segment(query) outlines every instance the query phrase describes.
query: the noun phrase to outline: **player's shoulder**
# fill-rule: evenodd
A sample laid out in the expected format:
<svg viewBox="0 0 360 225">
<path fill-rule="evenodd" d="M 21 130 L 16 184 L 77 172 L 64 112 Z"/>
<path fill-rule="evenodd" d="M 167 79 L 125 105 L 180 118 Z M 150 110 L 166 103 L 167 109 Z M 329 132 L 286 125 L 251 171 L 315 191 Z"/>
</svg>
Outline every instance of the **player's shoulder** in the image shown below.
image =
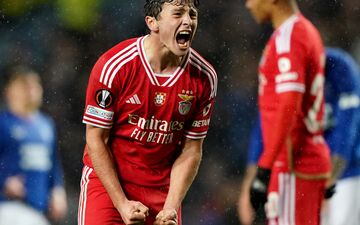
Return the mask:
<svg viewBox="0 0 360 225">
<path fill-rule="evenodd" d="M 201 68 L 203 68 L 209 70 L 216 74 L 216 72 L 214 68 L 211 63 L 210 63 L 199 54 L 195 49 L 191 48 L 190 51 L 190 64 L 196 66 L 200 66 L 199 70 Z"/>
<path fill-rule="evenodd" d="M 340 48 L 327 47 L 325 48 L 326 56 L 326 66 L 329 70 L 333 71 L 337 68 L 342 67 L 349 67 L 353 66 L 353 60 L 349 54 Z"/>
<path fill-rule="evenodd" d="M 300 19 L 300 15 L 294 15 L 290 17 L 274 32 L 275 42 L 276 52 L 279 54 L 290 52 L 292 44 L 294 40 L 294 36 L 296 35 L 295 26 L 299 21 Z"/>
<path fill-rule="evenodd" d="M 0 112 L 0 116 L 1 118 L 5 116 L 6 116 L 6 115 L 8 112 L 8 110 L 1 109 Z"/>
<path fill-rule="evenodd" d="M 340 48 L 332 47 L 327 47 L 325 48 L 327 60 L 326 62 L 330 65 L 332 64 L 336 65 L 337 64 L 343 64 L 347 66 L 347 67 L 351 67 L 354 71 L 351 72 L 355 72 L 358 73 L 360 72 L 359 67 L 357 63 L 353 57 L 352 58 L 351 54 Z"/>
<path fill-rule="evenodd" d="M 327 55 L 325 56 L 339 59 L 341 58 L 348 55 L 348 53 L 342 49 L 334 47 L 327 47 L 325 48 L 326 54 Z"/>
<path fill-rule="evenodd" d="M 91 78 L 98 79 L 101 83 L 111 86 L 110 78 L 112 82 L 112 80 L 119 70 L 123 67 L 125 67 L 132 63 L 139 54 L 138 43 L 142 38 L 132 38 L 121 42 L 111 48 L 107 51 L 101 55 L 93 67 L 91 74 Z"/>
<path fill-rule="evenodd" d="M 6 110 L 2 109 L 0 112 L 0 125 L 1 123 L 0 128 L 0 130 L 2 126 L 3 127 L 5 123 L 9 122 L 9 112 Z"/>
<path fill-rule="evenodd" d="M 217 74 L 214 67 L 206 60 L 195 50 L 192 48 L 191 47 L 189 59 L 189 64 L 194 68 L 199 71 L 200 74 L 206 75 L 206 77 L 212 77 L 217 83 Z"/>
<path fill-rule="evenodd" d="M 9 109 L 5 108 L 3 109 L 1 109 L 0 114 L 0 118 L 1 122 L 7 121 L 5 122 L 13 121 L 15 117 L 14 114 L 9 111 Z"/>
<path fill-rule="evenodd" d="M 332 78 L 328 81 L 332 81 L 338 85 L 345 85 L 349 87 L 354 87 L 352 88 L 357 89 L 360 91 L 359 87 L 360 85 L 360 70 L 359 66 L 353 57 L 347 52 L 342 49 L 338 48 L 330 47 L 326 47 L 326 68 L 325 66 L 327 77 Z M 347 80 L 347 82 L 337 82 L 340 80 L 338 79 Z M 339 77 L 340 70 L 342 76 Z"/>
<path fill-rule="evenodd" d="M 299 13 L 294 15 L 289 18 L 280 26 L 276 32 L 275 39 L 276 50 L 279 54 L 289 52 L 293 49 L 297 48 L 301 45 L 301 49 L 306 49 L 310 45 L 317 44 L 321 45 L 321 38 L 319 33 L 315 26 L 306 18 L 301 14 Z"/>
<path fill-rule="evenodd" d="M 52 123 L 54 122 L 54 120 L 50 115 L 45 112 L 41 111 L 38 111 L 36 115 L 38 118 L 47 122 Z"/>
<path fill-rule="evenodd" d="M 128 39 L 121 42 L 112 47 L 101 55 L 98 60 L 98 63 L 103 64 L 104 64 L 108 61 L 114 57 L 120 56 L 129 52 L 129 51 L 133 51 L 137 49 L 137 42 L 139 38 L 130 38 L 132 39 Z"/>
<path fill-rule="evenodd" d="M 318 30 L 310 20 L 305 17 L 301 14 L 299 14 L 298 13 L 296 22 L 294 24 L 294 32 L 293 30 L 294 39 L 301 42 L 308 44 L 312 43 L 316 43 L 315 41 L 321 39 L 320 34 Z"/>
<path fill-rule="evenodd" d="M 209 82 L 209 86 L 211 89 L 211 96 L 215 96 L 216 95 L 218 82 L 217 74 L 214 67 L 206 60 L 196 51 L 192 48 L 190 50 L 189 63 L 193 68 L 199 72 L 200 76 L 200 78 L 204 80 Z"/>
<path fill-rule="evenodd" d="M 55 126 L 55 122 L 53 118 L 48 114 L 45 112 L 41 111 L 37 111 L 34 115 L 34 116 L 36 123 L 37 123 L 53 127 Z"/>
</svg>

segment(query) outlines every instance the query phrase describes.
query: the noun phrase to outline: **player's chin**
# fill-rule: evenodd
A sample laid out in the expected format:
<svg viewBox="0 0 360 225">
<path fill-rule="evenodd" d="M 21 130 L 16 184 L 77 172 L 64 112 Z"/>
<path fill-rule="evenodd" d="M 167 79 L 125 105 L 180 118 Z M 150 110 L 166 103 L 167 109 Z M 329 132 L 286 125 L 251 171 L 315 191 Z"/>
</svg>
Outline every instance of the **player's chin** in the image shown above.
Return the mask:
<svg viewBox="0 0 360 225">
<path fill-rule="evenodd" d="M 177 43 L 176 42 L 175 47 L 172 52 L 176 55 L 180 57 L 185 55 L 189 52 L 190 48 L 190 42 L 189 42 L 185 44 L 181 44 Z"/>
<path fill-rule="evenodd" d="M 264 20 L 260 17 L 262 16 L 260 16 L 256 13 L 254 11 L 250 11 L 251 14 L 254 20 L 257 24 L 262 24 L 263 23 L 262 20 Z"/>
<path fill-rule="evenodd" d="M 268 22 L 268 20 L 265 16 L 261 15 L 254 15 L 255 20 L 257 23 L 258 24 L 266 24 L 264 23 Z"/>
<path fill-rule="evenodd" d="M 167 221 L 166 224 L 167 225 L 177 225 L 178 224 L 176 219 L 171 219 Z"/>
</svg>

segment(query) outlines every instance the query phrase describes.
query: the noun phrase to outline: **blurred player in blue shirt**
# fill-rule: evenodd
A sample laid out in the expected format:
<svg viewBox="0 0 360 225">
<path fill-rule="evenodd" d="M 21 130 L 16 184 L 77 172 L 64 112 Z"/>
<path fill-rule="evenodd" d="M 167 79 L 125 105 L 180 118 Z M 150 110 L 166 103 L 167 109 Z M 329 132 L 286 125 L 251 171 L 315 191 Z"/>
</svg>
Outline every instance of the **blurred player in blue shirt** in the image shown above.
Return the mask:
<svg viewBox="0 0 360 225">
<path fill-rule="evenodd" d="M 325 133 L 325 138 L 331 150 L 333 163 L 332 176 L 329 180 L 327 185 L 330 186 L 336 182 L 336 192 L 334 195 L 324 207 L 322 219 L 322 225 L 358 225 L 360 221 L 360 71 L 358 66 L 352 57 L 341 49 L 326 48 L 325 95 L 326 106 Z M 248 152 L 247 169 L 243 180 L 239 202 L 238 212 L 241 220 L 244 225 L 252 224 L 255 217 L 249 201 L 249 190 L 251 182 L 255 174 L 257 161 L 262 151 L 261 125 L 258 118 L 252 130 Z"/>
<path fill-rule="evenodd" d="M 326 74 L 325 91 L 326 109 L 327 115 L 325 133 L 326 140 L 332 152 L 333 166 L 333 171 L 330 183 L 334 183 L 337 179 L 336 193 L 330 200 L 324 211 L 323 221 L 322 225 L 358 225 L 360 222 L 360 69 L 352 57 L 344 51 L 337 49 L 327 48 Z"/>
<path fill-rule="evenodd" d="M 8 80 L 5 87 L 5 97 L 7 105 L 7 109 L 0 112 L 0 225 L 4 225 L 29 224 L 47 224 L 46 216 L 55 221 L 64 217 L 67 209 L 66 197 L 63 185 L 62 171 L 57 154 L 55 129 L 53 121 L 46 115 L 39 111 L 42 101 L 43 90 L 41 84 L 39 75 L 35 72 L 28 68 L 22 66 L 10 69 Z"/>
</svg>

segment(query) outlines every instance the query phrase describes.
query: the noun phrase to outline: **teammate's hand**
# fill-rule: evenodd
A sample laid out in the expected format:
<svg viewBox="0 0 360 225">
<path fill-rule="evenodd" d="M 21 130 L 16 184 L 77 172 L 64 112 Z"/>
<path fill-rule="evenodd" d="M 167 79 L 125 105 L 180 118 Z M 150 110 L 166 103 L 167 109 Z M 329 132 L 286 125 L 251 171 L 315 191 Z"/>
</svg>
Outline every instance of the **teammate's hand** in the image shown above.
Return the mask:
<svg viewBox="0 0 360 225">
<path fill-rule="evenodd" d="M 178 218 L 177 211 L 174 209 L 162 209 L 164 210 L 160 211 L 156 217 L 154 224 L 155 225 L 177 225 L 178 223 Z"/>
<path fill-rule="evenodd" d="M 51 195 L 49 201 L 48 215 L 52 220 L 57 221 L 58 221 L 65 217 L 65 214 L 66 216 L 68 205 L 67 207 L 66 194 L 64 188 L 60 187 L 57 187 L 52 190 Z"/>
<path fill-rule="evenodd" d="M 331 198 L 336 192 L 336 185 L 335 183 L 325 189 L 324 196 L 325 199 L 327 200 Z"/>
<path fill-rule="evenodd" d="M 249 192 L 246 194 L 241 194 L 238 201 L 238 206 L 237 208 L 239 217 L 241 224 L 246 225 L 250 225 L 253 223 L 254 219 L 254 215 L 255 215 L 254 211 L 250 202 L 250 199 Z"/>
<path fill-rule="evenodd" d="M 122 205 L 120 209 L 118 209 L 123 221 L 126 225 L 140 225 L 145 224 L 146 217 L 149 215 L 149 211 L 148 207 L 147 207 L 140 202 L 136 201 L 127 200 L 125 204 Z"/>
<path fill-rule="evenodd" d="M 4 193 L 8 198 L 13 199 L 23 199 L 25 196 L 26 192 L 24 184 L 24 179 L 22 176 L 18 175 L 16 176 L 12 176 L 7 178 L 4 185 Z"/>
<path fill-rule="evenodd" d="M 267 200 L 267 192 L 270 179 L 271 170 L 259 167 L 258 166 L 256 175 L 251 185 L 250 190 L 250 200 L 253 207 L 256 212 L 260 207 L 264 207 L 265 204 Z"/>
</svg>

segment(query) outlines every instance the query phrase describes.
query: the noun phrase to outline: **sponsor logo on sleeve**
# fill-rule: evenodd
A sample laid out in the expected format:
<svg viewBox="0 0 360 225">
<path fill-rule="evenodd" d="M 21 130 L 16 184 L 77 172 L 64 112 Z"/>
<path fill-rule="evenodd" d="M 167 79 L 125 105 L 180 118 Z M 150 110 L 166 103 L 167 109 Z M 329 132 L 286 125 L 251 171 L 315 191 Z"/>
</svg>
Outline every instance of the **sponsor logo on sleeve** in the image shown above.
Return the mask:
<svg viewBox="0 0 360 225">
<path fill-rule="evenodd" d="M 107 90 L 103 89 L 101 89 L 97 91 L 95 97 L 96 103 L 102 108 L 107 108 L 111 106 L 113 102 L 113 96 L 111 92 Z"/>
<path fill-rule="evenodd" d="M 203 115 L 204 117 L 208 115 L 210 111 L 211 107 L 211 103 L 209 103 L 203 110 Z"/>
<path fill-rule="evenodd" d="M 86 114 L 99 118 L 110 121 L 112 121 L 114 113 L 114 112 L 109 111 L 96 107 L 89 105 L 88 105 L 86 110 Z"/>
<path fill-rule="evenodd" d="M 298 73 L 294 72 L 290 72 L 288 73 L 284 73 L 276 75 L 275 79 L 276 83 L 286 82 L 293 81 L 297 80 L 299 76 L 298 77 Z"/>
<path fill-rule="evenodd" d="M 205 119 L 207 120 L 197 120 L 193 121 L 192 126 L 193 127 L 197 128 L 209 126 L 210 122 L 210 119 Z"/>
<path fill-rule="evenodd" d="M 291 63 L 289 59 L 290 58 L 285 57 L 281 57 L 280 59 L 279 57 L 278 64 L 278 68 L 280 72 L 281 73 L 285 73 L 291 70 Z"/>
</svg>

